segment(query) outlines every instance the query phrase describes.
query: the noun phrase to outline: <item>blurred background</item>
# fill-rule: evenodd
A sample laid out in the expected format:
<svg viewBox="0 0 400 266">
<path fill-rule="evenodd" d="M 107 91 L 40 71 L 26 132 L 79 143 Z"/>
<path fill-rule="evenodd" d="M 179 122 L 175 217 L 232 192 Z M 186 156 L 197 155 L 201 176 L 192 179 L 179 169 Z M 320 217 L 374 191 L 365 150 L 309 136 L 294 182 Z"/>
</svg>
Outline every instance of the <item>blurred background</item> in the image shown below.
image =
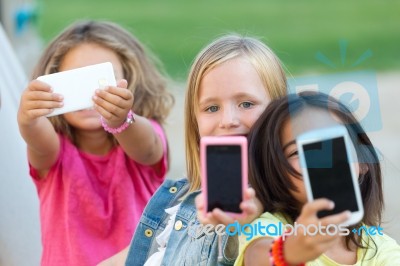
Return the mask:
<svg viewBox="0 0 400 266">
<path fill-rule="evenodd" d="M 19 135 L 15 119 L 20 94 L 39 55 L 49 41 L 73 21 L 84 19 L 104 19 L 119 23 L 131 32 L 160 59 L 160 65 L 171 78 L 171 88 L 176 98 L 176 104 L 166 127 L 169 138 L 172 158 L 169 178 L 179 178 L 185 174 L 183 139 L 183 96 L 188 69 L 195 55 L 214 38 L 225 33 L 234 32 L 258 37 L 270 46 L 282 60 L 290 78 L 297 77 L 349 73 L 368 70 L 375 73 L 380 105 L 381 128 L 369 134 L 382 155 L 386 208 L 383 227 L 385 232 L 400 242 L 400 226 L 396 221 L 400 216 L 400 207 L 396 206 L 396 195 L 400 185 L 400 125 L 398 121 L 400 92 L 400 1 L 392 0 L 319 1 L 315 0 L 294 1 L 260 0 L 241 1 L 235 0 L 204 0 L 200 1 L 186 0 L 143 0 L 139 1 L 117 0 L 112 1 L 100 0 L 0 0 L 0 19 L 4 34 L 0 41 L 0 121 L 2 125 L 0 133 L 0 178 L 2 182 L 0 188 L 0 265 L 38 265 L 41 251 L 36 191 L 29 177 L 26 162 L 25 147 Z"/>
<path fill-rule="evenodd" d="M 39 0 L 35 1 L 1 0 L 3 6 L 10 5 L 14 8 L 2 16 L 6 19 L 14 19 L 19 14 L 18 26 L 7 23 L 9 32 L 19 34 L 15 39 L 21 38 L 25 29 L 29 27 L 29 22 L 33 22 L 45 44 L 68 25 L 78 19 L 106 19 L 119 23 L 133 33 L 155 53 L 164 64 L 166 71 L 174 78 L 184 81 L 189 66 L 195 54 L 213 38 L 227 32 L 237 32 L 260 37 L 273 48 L 292 74 L 297 74 L 312 71 L 321 73 L 335 71 L 345 71 L 359 69 L 373 69 L 379 71 L 400 69 L 399 50 L 400 37 L 399 22 L 400 2 L 395 0 L 370 0 L 364 1 L 358 0 L 349 2 L 344 0 L 328 1 L 309 0 L 305 1 L 252 0 L 245 2 L 237 0 L 211 0 L 193 1 L 171 0 L 167 1 L 153 0 L 130 1 L 126 0 L 109 1 L 105 0 Z M 340 40 L 346 40 L 349 44 L 346 63 L 333 69 L 316 60 L 316 53 L 322 52 L 335 63 L 340 63 L 339 44 Z M 353 65 L 364 52 L 370 50 L 373 55 L 362 64 L 355 67 Z M 21 13 L 26 10 L 25 17 Z M 33 2 L 29 6 L 26 2 Z"/>
</svg>

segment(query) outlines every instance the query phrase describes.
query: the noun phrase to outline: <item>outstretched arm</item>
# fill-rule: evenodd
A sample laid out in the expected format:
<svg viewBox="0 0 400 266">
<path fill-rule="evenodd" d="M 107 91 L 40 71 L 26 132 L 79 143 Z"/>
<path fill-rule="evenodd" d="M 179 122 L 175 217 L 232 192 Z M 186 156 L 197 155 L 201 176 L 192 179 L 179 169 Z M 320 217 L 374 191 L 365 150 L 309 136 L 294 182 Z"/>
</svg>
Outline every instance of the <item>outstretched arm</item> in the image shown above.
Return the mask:
<svg viewBox="0 0 400 266">
<path fill-rule="evenodd" d="M 285 260 L 288 265 L 298 265 L 298 264 L 314 260 L 333 246 L 338 243 L 338 238 L 343 237 L 338 234 L 328 234 L 325 232 L 318 231 L 317 234 L 310 235 L 304 232 L 303 227 L 299 226 L 296 233 L 293 232 L 286 234 L 283 244 L 283 255 Z M 334 208 L 333 203 L 326 199 L 318 199 L 303 206 L 301 214 L 296 221 L 297 223 L 302 225 L 306 228 L 311 225 L 314 227 L 320 225 L 324 228 L 328 225 L 338 225 L 349 219 L 349 215 L 348 211 L 333 215 L 332 215 L 319 219 L 317 216 L 317 212 L 323 210 L 329 210 Z M 270 258 L 269 253 L 272 243 L 272 238 L 263 238 L 256 240 L 247 247 L 244 254 L 244 259 L 245 265 L 269 265 Z"/>
<path fill-rule="evenodd" d="M 269 266 L 270 264 L 270 260 L 269 251 L 271 247 L 273 240 L 272 238 L 268 238 L 264 237 L 256 240 L 251 243 L 247 248 L 245 252 L 244 261 L 244 265 L 265 266 Z"/>
<path fill-rule="evenodd" d="M 131 159 L 145 165 L 153 165 L 160 161 L 164 153 L 162 142 L 160 138 L 154 130 L 149 120 L 141 116 L 135 115 L 135 122 L 132 124 L 125 130 L 120 133 L 114 134 L 115 137 L 122 148 Z M 95 108 L 103 117 L 107 125 L 111 128 L 117 128 L 122 125 L 125 121 L 129 112 L 132 107 L 134 99 L 131 91 L 126 89 L 127 87 L 127 80 L 122 80 L 118 82 L 117 87 L 110 86 L 103 90 L 96 91 L 96 95 L 94 96 Z"/>
<path fill-rule="evenodd" d="M 29 163 L 38 171 L 39 176 L 43 177 L 55 162 L 60 148 L 60 145 L 58 137 L 52 125 L 45 115 L 49 114 L 56 108 L 62 106 L 62 96 L 58 94 L 52 93 L 51 87 L 45 83 L 37 80 L 32 80 L 22 94 L 18 114 L 18 123 L 20 132 L 22 136 L 27 144 Z"/>
</svg>

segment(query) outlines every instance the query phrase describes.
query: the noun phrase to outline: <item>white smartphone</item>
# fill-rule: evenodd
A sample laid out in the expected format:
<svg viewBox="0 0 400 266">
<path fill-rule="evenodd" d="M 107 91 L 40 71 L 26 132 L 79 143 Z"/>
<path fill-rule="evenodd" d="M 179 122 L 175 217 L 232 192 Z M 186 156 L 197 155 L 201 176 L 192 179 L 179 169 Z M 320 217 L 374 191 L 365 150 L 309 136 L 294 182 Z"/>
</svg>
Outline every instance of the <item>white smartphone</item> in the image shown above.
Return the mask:
<svg viewBox="0 0 400 266">
<path fill-rule="evenodd" d="M 333 127 L 319 129 L 307 132 L 301 135 L 296 139 L 301 167 L 308 200 L 309 201 L 320 198 L 326 198 L 332 200 L 335 204 L 334 209 L 329 211 L 322 211 L 318 212 L 318 217 L 323 217 L 341 212 L 347 210 L 351 211 L 351 216 L 343 225 L 352 225 L 358 223 L 362 218 L 364 213 L 360 190 L 356 174 L 355 167 L 356 159 L 355 150 L 345 126 L 335 126 Z"/>
<path fill-rule="evenodd" d="M 243 201 L 245 191 L 248 186 L 248 178 L 247 139 L 243 136 L 222 136 L 218 137 L 205 137 L 201 138 L 200 149 L 201 166 L 202 188 L 204 196 L 206 209 L 205 213 L 212 211 L 215 207 L 233 215 L 240 215 L 242 212 L 238 205 Z"/>
<path fill-rule="evenodd" d="M 57 108 L 50 114 L 46 116 L 48 117 L 63 114 L 69 112 L 85 109 L 93 106 L 92 98 L 96 89 L 102 88 L 106 86 L 116 86 L 116 82 L 112 64 L 110 62 L 102 63 L 74 69 L 38 77 L 37 80 L 43 81 L 51 86 L 54 92 L 63 95 L 64 99 L 64 104 L 62 108 Z"/>
</svg>

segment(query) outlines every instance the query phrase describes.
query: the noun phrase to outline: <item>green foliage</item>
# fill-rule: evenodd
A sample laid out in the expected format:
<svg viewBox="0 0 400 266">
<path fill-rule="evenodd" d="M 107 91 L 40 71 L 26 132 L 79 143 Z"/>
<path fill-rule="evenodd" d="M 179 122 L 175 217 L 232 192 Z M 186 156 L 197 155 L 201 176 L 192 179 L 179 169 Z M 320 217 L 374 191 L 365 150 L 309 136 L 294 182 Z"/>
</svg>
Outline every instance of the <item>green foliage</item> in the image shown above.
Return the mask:
<svg viewBox="0 0 400 266">
<path fill-rule="evenodd" d="M 215 37 L 228 32 L 235 32 L 252 36 L 258 36 L 274 50 L 282 60 L 291 74 L 300 74 L 310 72 L 328 73 L 367 69 L 380 71 L 400 69 L 400 1 L 360 0 L 348 1 L 344 0 L 328 1 L 306 0 L 302 1 L 292 0 L 253 0 L 249 1 L 229 0 L 136 0 L 70 0 L 66 1 L 56 0 L 41 0 L 40 32 L 47 42 L 69 24 L 78 19 L 107 19 L 121 24 L 134 34 L 161 59 L 167 72 L 176 79 L 184 80 L 191 62 L 198 51 Z M 334 64 L 335 68 L 323 63 L 316 58 L 317 53 L 323 54 Z M 372 55 L 356 66 L 353 65 L 368 50 Z M 347 43 L 346 52 L 340 50 L 340 43 Z M 345 53 L 345 60 L 341 61 Z"/>
</svg>

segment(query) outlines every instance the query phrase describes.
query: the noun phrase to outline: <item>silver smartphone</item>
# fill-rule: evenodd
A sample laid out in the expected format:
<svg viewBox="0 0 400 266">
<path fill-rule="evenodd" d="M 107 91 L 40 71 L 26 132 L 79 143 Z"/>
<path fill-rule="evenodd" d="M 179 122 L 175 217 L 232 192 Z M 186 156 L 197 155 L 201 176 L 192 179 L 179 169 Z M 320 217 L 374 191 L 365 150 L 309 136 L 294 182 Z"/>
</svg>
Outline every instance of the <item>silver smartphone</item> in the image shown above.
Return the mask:
<svg viewBox="0 0 400 266">
<path fill-rule="evenodd" d="M 328 210 L 318 212 L 319 218 L 349 210 L 352 216 L 342 224 L 351 225 L 358 223 L 362 218 L 364 213 L 360 190 L 356 173 L 355 164 L 357 163 L 355 150 L 347 130 L 345 126 L 335 126 L 333 127 L 319 129 L 307 132 L 301 135 L 296 139 L 301 167 L 308 200 L 311 201 L 320 198 L 326 198 L 332 200 L 335 204 L 334 210 Z"/>
</svg>

